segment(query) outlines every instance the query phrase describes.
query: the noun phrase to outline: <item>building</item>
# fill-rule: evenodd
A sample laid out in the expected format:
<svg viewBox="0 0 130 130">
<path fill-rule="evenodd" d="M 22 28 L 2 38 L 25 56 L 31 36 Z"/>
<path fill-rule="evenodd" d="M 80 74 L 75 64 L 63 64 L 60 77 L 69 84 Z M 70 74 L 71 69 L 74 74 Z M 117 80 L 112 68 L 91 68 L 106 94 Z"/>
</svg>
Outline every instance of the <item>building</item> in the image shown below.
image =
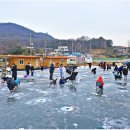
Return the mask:
<svg viewBox="0 0 130 130">
<path fill-rule="evenodd" d="M 67 63 L 69 65 L 76 65 L 76 56 L 68 56 Z"/>
<path fill-rule="evenodd" d="M 127 45 L 128 43 L 128 47 L 130 47 L 130 41 L 129 39 Z"/>
<path fill-rule="evenodd" d="M 33 65 L 35 69 L 38 68 L 40 68 L 40 56 L 33 56 L 19 55 L 6 55 L 7 59 L 8 65 L 9 66 L 11 67 L 14 62 L 16 64 L 18 69 L 20 70 L 25 69 L 25 66 L 29 63 Z"/>
<path fill-rule="evenodd" d="M 59 54 L 60 53 L 64 55 L 65 54 L 69 54 L 69 51 L 68 46 L 58 46 L 58 49 L 55 49 L 54 51 Z"/>
<path fill-rule="evenodd" d="M 0 55 L 0 69 L 3 69 L 7 68 L 7 59 L 8 61 L 7 56 L 1 55 Z"/>
<path fill-rule="evenodd" d="M 71 53 L 73 54 L 71 55 L 76 57 L 76 64 L 78 65 L 86 63 L 85 62 L 85 57 L 82 53 L 78 52 L 73 52 L 75 53 Z"/>
<path fill-rule="evenodd" d="M 62 64 L 64 65 L 62 66 L 67 66 L 67 61 L 68 57 L 64 56 L 46 56 L 45 59 L 44 57 L 42 62 L 44 63 L 40 63 L 45 67 L 49 67 L 51 63 L 53 63 L 55 67 L 59 67 L 61 63 Z"/>
<path fill-rule="evenodd" d="M 85 63 L 85 57 L 81 56 L 74 56 L 70 55 L 72 56 L 68 56 L 67 63 L 69 65 L 81 65 Z"/>
</svg>

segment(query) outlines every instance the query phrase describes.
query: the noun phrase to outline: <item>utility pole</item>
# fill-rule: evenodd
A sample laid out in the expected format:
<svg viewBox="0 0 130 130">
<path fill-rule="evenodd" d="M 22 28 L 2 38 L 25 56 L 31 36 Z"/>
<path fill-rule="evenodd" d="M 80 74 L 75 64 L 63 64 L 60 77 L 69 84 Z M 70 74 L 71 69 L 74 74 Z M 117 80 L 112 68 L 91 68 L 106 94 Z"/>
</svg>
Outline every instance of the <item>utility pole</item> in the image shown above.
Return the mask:
<svg viewBox="0 0 130 130">
<path fill-rule="evenodd" d="M 128 45 L 128 53 L 130 53 L 130 40 L 128 40 L 127 45 L 128 43 L 127 47 Z"/>
<path fill-rule="evenodd" d="M 90 56 L 91 54 L 91 40 L 90 42 Z"/>
<path fill-rule="evenodd" d="M 32 50 L 33 44 L 31 36 L 31 31 L 30 34 L 30 55 L 32 55 Z"/>
<path fill-rule="evenodd" d="M 44 48 L 45 52 L 45 57 L 46 55 L 46 48 L 48 40 L 47 35 L 49 34 L 46 32 L 45 44 Z"/>
<path fill-rule="evenodd" d="M 73 52 L 73 38 L 72 40 L 72 54 Z"/>
</svg>

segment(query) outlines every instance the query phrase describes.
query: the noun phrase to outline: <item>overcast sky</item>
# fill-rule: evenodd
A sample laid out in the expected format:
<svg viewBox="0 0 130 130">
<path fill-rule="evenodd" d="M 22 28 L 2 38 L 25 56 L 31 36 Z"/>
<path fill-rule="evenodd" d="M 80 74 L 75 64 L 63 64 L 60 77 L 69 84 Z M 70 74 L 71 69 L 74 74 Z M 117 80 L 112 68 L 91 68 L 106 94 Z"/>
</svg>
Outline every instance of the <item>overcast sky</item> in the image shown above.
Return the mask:
<svg viewBox="0 0 130 130">
<path fill-rule="evenodd" d="M 105 38 L 106 39 L 112 39 L 114 43 L 114 45 L 127 45 L 128 40 L 130 40 L 130 0 L 38 0 L 0 0 L 0 21 L 1 23 L 6 22 L 13 22 L 31 29 L 37 32 L 41 32 L 46 33 L 46 32 L 51 35 L 55 38 L 64 39 L 76 38 L 84 35 L 89 37 L 92 38 L 94 37 L 97 38 L 101 36 Z"/>
</svg>

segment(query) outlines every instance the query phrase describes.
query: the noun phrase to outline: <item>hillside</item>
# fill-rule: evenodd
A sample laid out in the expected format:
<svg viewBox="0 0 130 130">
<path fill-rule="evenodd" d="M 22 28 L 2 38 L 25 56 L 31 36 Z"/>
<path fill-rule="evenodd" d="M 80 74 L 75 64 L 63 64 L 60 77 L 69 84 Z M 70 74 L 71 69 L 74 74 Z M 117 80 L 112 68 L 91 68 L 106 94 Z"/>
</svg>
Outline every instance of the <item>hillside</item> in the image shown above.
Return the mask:
<svg viewBox="0 0 130 130">
<path fill-rule="evenodd" d="M 34 46 L 44 47 L 44 44 L 46 40 L 51 41 L 55 39 L 51 36 L 45 33 L 38 33 L 31 30 L 22 26 L 12 23 L 0 23 L 0 45 L 2 50 L 8 48 L 8 46 L 11 47 L 17 45 L 29 46 L 30 40 L 30 35 L 31 33 L 31 37 L 34 44 L 35 42 Z"/>
<path fill-rule="evenodd" d="M 96 38 L 92 38 L 90 39 L 89 37 L 85 36 L 80 37 L 74 40 L 75 39 L 71 39 L 65 40 L 63 39 L 61 40 L 53 38 L 52 36 L 45 33 L 38 33 L 25 27 L 21 26 L 17 24 L 11 23 L 0 23 L 0 53 L 8 53 L 9 50 L 16 47 L 17 46 L 30 46 L 30 35 L 31 33 L 31 37 L 33 44 L 33 46 L 36 48 L 44 48 L 46 45 L 46 48 L 52 48 L 56 49 L 59 46 L 68 46 L 68 47 L 71 53 L 72 50 L 76 52 L 76 51 L 84 53 L 89 53 L 91 46 L 91 49 L 104 49 L 108 47 L 112 47 L 113 42 L 109 38 L 108 40 L 102 37 Z M 73 47 L 72 49 L 72 45 L 73 43 Z"/>
</svg>

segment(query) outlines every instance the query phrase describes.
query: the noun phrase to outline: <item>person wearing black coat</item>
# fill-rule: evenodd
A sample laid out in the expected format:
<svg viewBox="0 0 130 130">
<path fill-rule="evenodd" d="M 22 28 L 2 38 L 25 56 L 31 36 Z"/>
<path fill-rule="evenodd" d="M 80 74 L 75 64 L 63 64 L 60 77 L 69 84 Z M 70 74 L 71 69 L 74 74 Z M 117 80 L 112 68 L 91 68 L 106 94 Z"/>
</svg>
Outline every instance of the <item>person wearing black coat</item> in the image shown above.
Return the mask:
<svg viewBox="0 0 130 130">
<path fill-rule="evenodd" d="M 122 72 L 123 70 L 124 80 L 127 80 L 128 70 L 126 66 L 123 66 L 123 69 Z"/>
<path fill-rule="evenodd" d="M 51 63 L 49 71 L 50 73 L 50 80 L 53 80 L 54 66 L 54 65 L 55 64 Z"/>
<path fill-rule="evenodd" d="M 88 63 L 89 67 L 89 69 L 91 69 L 92 63 Z"/>
<path fill-rule="evenodd" d="M 115 65 L 114 71 L 118 71 L 118 67 L 119 66 Z"/>
<path fill-rule="evenodd" d="M 29 77 L 30 69 L 30 63 L 28 63 L 25 67 L 26 73 Z"/>
<path fill-rule="evenodd" d="M 103 65 L 103 69 L 105 72 L 106 68 L 106 62 L 104 62 Z"/>
<path fill-rule="evenodd" d="M 107 65 L 107 72 L 110 68 L 111 70 L 111 67 L 108 63 Z"/>
<path fill-rule="evenodd" d="M 44 68 L 42 67 L 44 66 L 41 66 L 41 70 L 42 72 Z"/>
<path fill-rule="evenodd" d="M 34 66 L 30 65 L 31 76 L 33 76 L 34 72 Z"/>
<path fill-rule="evenodd" d="M 17 65 L 16 65 L 13 63 L 11 71 L 12 71 L 12 79 L 13 77 L 15 81 L 17 78 Z"/>
</svg>

